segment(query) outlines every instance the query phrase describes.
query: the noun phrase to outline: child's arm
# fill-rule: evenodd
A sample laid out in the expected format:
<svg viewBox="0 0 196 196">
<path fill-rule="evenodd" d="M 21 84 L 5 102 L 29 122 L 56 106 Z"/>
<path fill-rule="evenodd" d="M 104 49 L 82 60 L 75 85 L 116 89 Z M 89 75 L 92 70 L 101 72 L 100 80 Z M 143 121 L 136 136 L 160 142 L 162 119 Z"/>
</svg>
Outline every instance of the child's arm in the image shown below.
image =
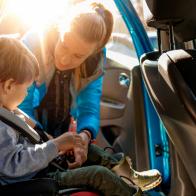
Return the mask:
<svg viewBox="0 0 196 196">
<path fill-rule="evenodd" d="M 35 145 L 31 144 L 25 139 L 18 134 L 10 127 L 1 122 L 0 123 L 0 155 L 1 153 L 0 160 L 0 170 L 2 175 L 12 179 L 18 177 L 29 176 L 33 174 L 46 167 L 52 160 L 58 156 L 59 152 L 64 153 L 69 150 L 77 151 L 78 147 L 79 146 L 81 147 L 81 139 L 79 138 L 76 140 L 72 133 L 66 133 L 59 137 L 51 140 L 42 144 L 37 144 Z M 80 149 L 79 155 L 73 154 L 77 157 L 82 157 Z M 78 143 L 79 145 L 75 145 Z"/>
<path fill-rule="evenodd" d="M 58 150 L 55 144 L 51 141 L 46 142 L 46 143 L 34 145 L 31 144 L 26 140 L 18 134 L 11 128 L 7 126 L 2 123 L 0 123 L 0 155 L 1 153 L 0 160 L 0 169 L 1 173 L 5 176 L 14 178 L 17 177 L 26 176 L 38 171 L 46 167 L 47 167 L 48 163 L 58 156 Z"/>
</svg>

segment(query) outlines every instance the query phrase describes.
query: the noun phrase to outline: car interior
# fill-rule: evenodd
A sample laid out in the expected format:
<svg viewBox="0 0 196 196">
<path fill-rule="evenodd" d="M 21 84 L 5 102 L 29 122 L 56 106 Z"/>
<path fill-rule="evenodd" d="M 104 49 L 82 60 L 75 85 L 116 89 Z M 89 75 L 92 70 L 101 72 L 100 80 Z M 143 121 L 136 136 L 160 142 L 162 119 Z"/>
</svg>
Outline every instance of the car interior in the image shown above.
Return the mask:
<svg viewBox="0 0 196 196">
<path fill-rule="evenodd" d="M 168 140 L 168 147 L 161 146 L 158 142 L 153 143 L 153 150 L 157 158 L 164 154 L 169 157 L 170 176 L 165 184 L 163 183 L 160 191 L 167 195 L 196 195 L 195 176 L 195 165 L 194 151 L 196 143 L 195 135 L 196 127 L 195 122 L 196 112 L 196 92 L 195 79 L 196 75 L 195 56 L 195 45 L 196 29 L 194 24 L 195 20 L 194 8 L 195 4 L 195 0 L 185 1 L 168 1 L 146 0 L 146 7 L 148 11 L 146 18 L 147 25 L 156 29 L 159 49 L 160 50 L 143 54 L 140 60 L 140 66 L 134 66 L 132 68 L 128 62 L 128 71 L 121 60 L 119 62 L 116 56 L 112 59 L 108 58 L 105 79 L 103 88 L 102 111 L 101 122 L 102 128 L 102 132 L 107 132 L 109 129 L 109 135 L 113 132 L 116 136 L 112 144 L 115 149 L 122 151 L 130 155 L 134 164 L 140 171 L 151 167 L 151 159 L 150 155 L 147 125 L 149 122 L 145 112 L 144 97 L 148 96 L 154 108 L 161 125 L 166 132 L 166 137 L 161 140 Z M 125 73 L 124 80 L 130 80 L 125 94 L 121 91 L 125 92 L 126 86 L 121 85 L 120 74 Z M 142 92 L 143 84 L 147 91 L 147 96 Z M 109 81 L 114 84 L 112 90 Z M 119 94 L 124 95 L 124 101 Z M 117 77 L 113 83 L 114 76 Z"/>
<path fill-rule="evenodd" d="M 196 191 L 195 176 L 195 165 L 194 151 L 196 143 L 195 136 L 196 127 L 195 114 L 195 107 L 196 101 L 195 92 L 196 88 L 194 80 L 196 75 L 195 58 L 195 50 L 182 43 L 194 42 L 196 30 L 194 23 L 195 19 L 194 7 L 196 2 L 191 0 L 189 1 L 167 1 L 145 0 L 149 9 L 149 14 L 147 18 L 147 24 L 152 27 L 156 28 L 158 32 L 159 47 L 159 51 L 145 54 L 141 59 L 141 65 L 142 73 L 148 92 L 156 110 L 166 129 L 166 131 L 169 137 L 170 149 L 171 181 L 170 189 L 168 195 L 195 195 Z M 164 48 L 162 44 L 164 41 L 162 34 L 167 34 L 169 48 Z"/>
</svg>

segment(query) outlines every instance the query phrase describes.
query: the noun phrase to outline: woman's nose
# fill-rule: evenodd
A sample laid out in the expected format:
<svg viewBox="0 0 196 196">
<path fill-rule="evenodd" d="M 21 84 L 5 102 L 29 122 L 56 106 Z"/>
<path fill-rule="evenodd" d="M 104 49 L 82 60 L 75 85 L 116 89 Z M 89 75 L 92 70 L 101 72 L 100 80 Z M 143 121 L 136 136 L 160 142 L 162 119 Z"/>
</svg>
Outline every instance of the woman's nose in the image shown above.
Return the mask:
<svg viewBox="0 0 196 196">
<path fill-rule="evenodd" d="M 61 59 L 61 64 L 66 65 L 72 64 L 71 63 L 71 57 L 68 55 L 64 55 Z"/>
</svg>

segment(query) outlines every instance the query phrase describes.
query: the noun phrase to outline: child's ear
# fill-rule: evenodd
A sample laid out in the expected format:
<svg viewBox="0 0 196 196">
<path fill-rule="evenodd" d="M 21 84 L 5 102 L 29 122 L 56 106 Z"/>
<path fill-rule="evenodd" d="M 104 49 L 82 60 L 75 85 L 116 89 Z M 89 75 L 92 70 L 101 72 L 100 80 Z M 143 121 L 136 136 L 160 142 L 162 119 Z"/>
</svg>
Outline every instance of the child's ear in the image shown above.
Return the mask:
<svg viewBox="0 0 196 196">
<path fill-rule="evenodd" d="M 7 80 L 3 83 L 2 87 L 2 91 L 3 89 L 4 93 L 9 94 L 13 89 L 14 88 L 16 83 L 15 84 L 14 78 L 13 80 L 12 78 Z"/>
</svg>

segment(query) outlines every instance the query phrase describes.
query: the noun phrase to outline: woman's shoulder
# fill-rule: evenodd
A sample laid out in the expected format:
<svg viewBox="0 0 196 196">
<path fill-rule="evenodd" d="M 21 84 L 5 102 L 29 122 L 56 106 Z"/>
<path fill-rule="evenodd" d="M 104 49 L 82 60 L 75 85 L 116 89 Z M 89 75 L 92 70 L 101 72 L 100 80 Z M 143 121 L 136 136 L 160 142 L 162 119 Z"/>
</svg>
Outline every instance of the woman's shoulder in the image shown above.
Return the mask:
<svg viewBox="0 0 196 196">
<path fill-rule="evenodd" d="M 21 39 L 24 44 L 33 52 L 35 52 L 35 50 L 41 50 L 42 46 L 44 48 L 46 43 L 45 41 L 49 30 L 44 29 L 40 31 L 39 31 L 35 29 L 31 29 L 25 33 L 22 38 L 23 39 Z"/>
<path fill-rule="evenodd" d="M 31 50 L 36 47 L 40 45 L 41 40 L 40 39 L 39 33 L 34 30 L 30 30 L 25 34 L 24 35 L 21 40 L 22 40 L 23 43 Z"/>
</svg>

